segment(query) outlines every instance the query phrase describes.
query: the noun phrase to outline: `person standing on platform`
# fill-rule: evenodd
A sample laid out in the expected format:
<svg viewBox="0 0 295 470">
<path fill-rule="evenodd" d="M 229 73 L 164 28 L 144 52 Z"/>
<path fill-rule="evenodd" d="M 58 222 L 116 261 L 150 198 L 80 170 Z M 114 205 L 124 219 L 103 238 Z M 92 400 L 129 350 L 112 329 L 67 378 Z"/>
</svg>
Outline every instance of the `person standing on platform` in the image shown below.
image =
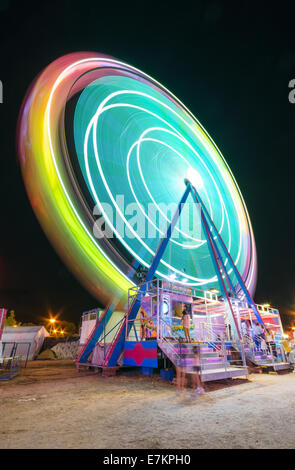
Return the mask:
<svg viewBox="0 0 295 470">
<path fill-rule="evenodd" d="M 272 351 L 271 347 L 272 339 L 273 339 L 269 329 L 266 329 L 265 338 L 266 338 L 266 342 L 268 350 L 268 352 L 270 355 Z"/>
<path fill-rule="evenodd" d="M 182 317 L 181 322 L 183 327 L 185 338 L 187 342 L 191 342 L 190 333 L 190 316 L 188 312 L 184 309 L 182 313 Z"/>
<path fill-rule="evenodd" d="M 289 358 L 289 354 L 290 354 L 292 350 L 290 345 L 290 341 L 289 343 L 288 339 L 283 339 L 282 343 L 283 349 L 284 347 L 285 355 L 288 362 Z"/>
<path fill-rule="evenodd" d="M 243 337 L 247 337 L 248 335 L 248 330 L 246 321 L 242 321 L 241 325 L 241 329 Z"/>
<path fill-rule="evenodd" d="M 271 344 L 270 342 L 271 346 L 272 356 L 275 358 L 277 358 L 277 354 L 276 341 L 276 335 L 274 331 L 272 330 L 270 330 L 271 338 L 272 338 L 271 340 Z"/>
<path fill-rule="evenodd" d="M 257 352 L 259 352 L 261 349 L 261 332 L 262 334 L 261 328 L 258 323 L 254 323 L 256 324 L 253 324 L 253 328 L 254 340 Z"/>
<path fill-rule="evenodd" d="M 141 341 L 145 339 L 146 339 L 147 331 L 147 321 L 145 317 L 145 314 L 142 308 L 141 307 L 140 318 L 140 325 L 141 337 Z"/>
<path fill-rule="evenodd" d="M 291 365 L 294 367 L 295 363 L 295 349 L 292 345 L 291 343 L 291 351 L 289 355 L 288 359 Z"/>
<path fill-rule="evenodd" d="M 265 337 L 261 337 L 261 349 L 264 355 L 267 355 L 268 349 L 267 344 L 264 338 Z"/>
</svg>

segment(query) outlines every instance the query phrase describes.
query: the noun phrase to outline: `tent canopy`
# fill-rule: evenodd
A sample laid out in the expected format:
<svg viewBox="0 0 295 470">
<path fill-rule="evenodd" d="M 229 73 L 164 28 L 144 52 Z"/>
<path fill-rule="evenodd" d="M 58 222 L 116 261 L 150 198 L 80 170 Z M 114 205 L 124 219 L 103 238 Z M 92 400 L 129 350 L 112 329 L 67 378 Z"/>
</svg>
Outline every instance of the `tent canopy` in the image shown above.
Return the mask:
<svg viewBox="0 0 295 470">
<path fill-rule="evenodd" d="M 3 332 L 2 338 L 3 348 L 2 356 L 10 356 L 12 351 L 13 344 L 6 344 L 9 343 L 18 343 L 16 353 L 16 355 L 26 358 L 27 354 L 28 348 L 30 349 L 28 359 L 33 360 L 39 352 L 43 344 L 45 337 L 50 336 L 48 332 L 44 326 L 21 326 L 17 327 L 5 326 Z M 1 354 L 1 347 L 0 352 L 1 356 Z"/>
</svg>

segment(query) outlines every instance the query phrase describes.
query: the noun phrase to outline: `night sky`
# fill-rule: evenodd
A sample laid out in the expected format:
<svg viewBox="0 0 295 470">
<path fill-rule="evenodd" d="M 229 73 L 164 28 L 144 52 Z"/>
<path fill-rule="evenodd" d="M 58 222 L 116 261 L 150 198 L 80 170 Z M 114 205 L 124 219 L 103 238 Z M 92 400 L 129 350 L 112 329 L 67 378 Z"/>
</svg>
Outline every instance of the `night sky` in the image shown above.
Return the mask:
<svg viewBox="0 0 295 470">
<path fill-rule="evenodd" d="M 0 1 L 0 38 L 1 48 L 0 79 L 3 83 L 4 104 L 0 104 L 1 134 L 0 174 L 1 216 L 0 247 L 0 304 L 14 310 L 19 321 L 37 321 L 39 317 L 52 313 L 62 312 L 62 318 L 78 322 L 82 312 L 99 304 L 79 283 L 66 268 L 48 241 L 32 210 L 25 191 L 15 149 L 15 137 L 18 112 L 26 90 L 37 74 L 53 60 L 66 53 L 85 50 L 109 54 L 142 70 L 163 84 L 183 102 L 200 121 L 220 148 L 234 174 L 245 200 L 253 226 L 258 252 L 258 280 L 255 298 L 257 303 L 269 302 L 280 309 L 284 324 L 295 323 L 295 308 L 294 203 L 295 105 L 288 102 L 289 81 L 295 77 L 295 56 L 294 9 L 289 2 L 207 1 L 181 2 L 177 4 L 170 2 L 83 2 L 61 1 L 35 4 L 27 2 Z"/>
</svg>

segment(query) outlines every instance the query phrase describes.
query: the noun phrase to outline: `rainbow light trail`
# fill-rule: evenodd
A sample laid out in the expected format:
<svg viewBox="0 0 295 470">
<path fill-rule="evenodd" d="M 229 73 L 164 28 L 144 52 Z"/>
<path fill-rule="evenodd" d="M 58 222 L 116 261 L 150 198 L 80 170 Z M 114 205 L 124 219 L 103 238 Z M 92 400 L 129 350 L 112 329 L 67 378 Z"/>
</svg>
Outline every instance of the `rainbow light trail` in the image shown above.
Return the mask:
<svg viewBox="0 0 295 470">
<path fill-rule="evenodd" d="M 117 244 L 116 248 L 105 240 L 96 239 L 93 234 L 93 207 L 97 205 L 122 247 L 140 264 L 149 267 L 163 232 L 161 222 L 170 220 L 160 204 L 178 203 L 184 190 L 184 179 L 188 173 L 195 174 L 199 186 L 198 190 L 233 259 L 249 291 L 253 293 L 256 283 L 257 267 L 255 241 L 249 216 L 239 188 L 221 152 L 199 122 L 181 102 L 159 83 L 139 70 L 114 58 L 100 54 L 83 52 L 66 55 L 53 62 L 34 81 L 24 100 L 20 114 L 18 132 L 18 150 L 25 184 L 33 208 L 46 234 L 66 264 L 90 292 L 101 300 L 106 301 L 116 295 L 125 303 L 128 289 L 133 283 L 128 276 L 131 266 Z M 216 274 L 210 262 L 205 237 L 186 232 L 180 224 L 176 227 L 177 237 L 173 238 L 160 263 L 157 275 L 166 278 L 185 277 L 185 284 L 209 288 L 218 286 Z M 117 194 L 123 194 L 126 204 L 136 203 L 149 227 L 155 229 L 156 237 L 139 236 L 117 202 Z M 124 228 L 131 233 L 132 238 L 120 233 L 104 209 L 105 202 L 114 208 Z M 75 102 L 71 127 L 74 152 L 69 143 L 65 121 L 69 113 L 69 104 Z M 160 212 L 159 224 L 152 220 L 147 210 L 150 203 Z M 91 200 L 90 205 L 85 203 L 85 187 Z M 188 222 L 191 216 L 188 209 L 183 216 Z M 83 177 L 84 189 L 77 182 Z M 77 167 L 70 165 L 74 157 Z"/>
</svg>

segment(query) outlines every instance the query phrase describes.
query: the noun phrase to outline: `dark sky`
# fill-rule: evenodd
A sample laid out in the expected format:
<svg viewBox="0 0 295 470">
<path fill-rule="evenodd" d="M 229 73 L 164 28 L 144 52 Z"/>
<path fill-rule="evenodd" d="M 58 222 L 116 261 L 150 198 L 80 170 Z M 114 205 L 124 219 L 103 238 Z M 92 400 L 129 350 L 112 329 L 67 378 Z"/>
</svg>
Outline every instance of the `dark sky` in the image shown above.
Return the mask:
<svg viewBox="0 0 295 470">
<path fill-rule="evenodd" d="M 281 310 L 285 324 L 295 322 L 295 308 L 294 203 L 295 105 L 288 102 L 289 82 L 295 75 L 295 57 L 294 8 L 291 2 L 223 1 L 163 2 L 97 1 L 93 2 L 57 1 L 32 3 L 7 1 L 0 2 L 0 36 L 1 52 L 0 77 L 4 90 L 4 103 L 0 105 L 1 140 L 0 169 L 1 220 L 0 243 L 0 304 L 15 309 L 17 318 L 22 321 L 29 321 L 45 315 L 50 309 L 54 313 L 62 310 L 64 319 L 78 321 L 82 312 L 97 305 L 97 301 L 85 291 L 63 264 L 44 234 L 30 206 L 23 184 L 15 150 L 15 134 L 18 111 L 27 88 L 36 75 L 53 60 L 68 52 L 91 50 L 112 55 L 146 72 L 168 88 L 196 115 L 220 148 L 233 172 L 244 197 L 252 221 L 258 252 L 258 281 L 255 299 L 258 303 L 269 301 Z"/>
</svg>

